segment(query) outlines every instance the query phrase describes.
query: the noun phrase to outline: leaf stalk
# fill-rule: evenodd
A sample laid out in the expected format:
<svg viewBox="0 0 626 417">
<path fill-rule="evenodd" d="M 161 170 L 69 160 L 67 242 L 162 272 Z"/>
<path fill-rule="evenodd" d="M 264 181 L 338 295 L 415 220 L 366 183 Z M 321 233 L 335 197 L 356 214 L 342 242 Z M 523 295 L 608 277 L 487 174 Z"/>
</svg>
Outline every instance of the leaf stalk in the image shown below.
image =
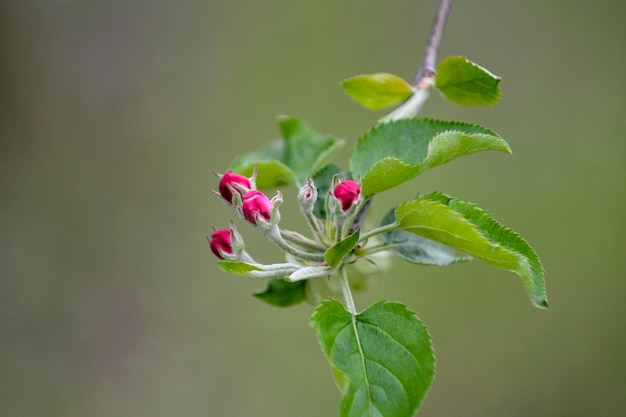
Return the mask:
<svg viewBox="0 0 626 417">
<path fill-rule="evenodd" d="M 346 310 L 356 317 L 357 313 L 352 293 L 348 279 L 346 268 L 340 268 L 339 280 L 340 284 L 345 303 Z"/>
</svg>

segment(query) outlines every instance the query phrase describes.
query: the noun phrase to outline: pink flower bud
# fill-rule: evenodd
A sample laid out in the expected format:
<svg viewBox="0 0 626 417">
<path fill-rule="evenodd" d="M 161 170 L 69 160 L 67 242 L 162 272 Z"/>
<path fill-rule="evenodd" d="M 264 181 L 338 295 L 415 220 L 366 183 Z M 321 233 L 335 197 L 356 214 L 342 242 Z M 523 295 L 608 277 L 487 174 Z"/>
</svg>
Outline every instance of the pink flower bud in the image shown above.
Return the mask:
<svg viewBox="0 0 626 417">
<path fill-rule="evenodd" d="M 227 229 L 218 229 L 211 235 L 210 242 L 210 248 L 213 253 L 219 258 L 224 259 L 220 252 L 228 254 L 233 254 L 232 241 L 232 234 L 231 230 Z"/>
<path fill-rule="evenodd" d="M 231 188 L 236 189 L 233 185 L 235 183 L 240 185 L 249 189 L 252 188 L 250 180 L 246 177 L 239 174 L 234 173 L 231 171 L 227 171 L 221 178 L 219 184 L 219 191 L 221 196 L 227 201 L 232 203 L 233 197 L 232 193 Z"/>
<path fill-rule="evenodd" d="M 341 202 L 341 204 L 343 211 L 347 211 L 359 198 L 361 191 L 359 185 L 355 181 L 351 180 L 345 180 L 336 186 L 333 192 L 334 197 Z"/>
<path fill-rule="evenodd" d="M 244 194 L 242 198 L 242 208 L 241 208 L 244 218 L 255 225 L 257 222 L 257 218 L 261 218 L 266 221 L 270 221 L 272 210 L 272 203 L 268 198 L 268 197 L 258 190 L 253 190 Z"/>
</svg>

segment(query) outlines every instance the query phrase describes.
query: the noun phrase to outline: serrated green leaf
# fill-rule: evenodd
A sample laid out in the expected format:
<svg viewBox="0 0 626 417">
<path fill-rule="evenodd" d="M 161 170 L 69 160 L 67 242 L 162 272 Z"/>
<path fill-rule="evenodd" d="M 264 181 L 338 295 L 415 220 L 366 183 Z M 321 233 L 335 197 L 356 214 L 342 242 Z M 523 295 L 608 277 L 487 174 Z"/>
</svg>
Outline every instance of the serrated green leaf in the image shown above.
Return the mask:
<svg viewBox="0 0 626 417">
<path fill-rule="evenodd" d="M 300 187 L 306 182 L 306 178 L 315 174 L 323 167 L 331 154 L 343 145 L 343 140 L 320 134 L 316 132 L 304 121 L 293 118 L 284 117 L 279 120 L 279 125 L 282 135 L 280 139 L 273 141 L 257 150 L 238 157 L 231 165 L 230 170 L 249 177 L 258 165 L 258 175 L 256 183 L 258 188 L 271 188 L 293 183 Z"/>
<path fill-rule="evenodd" d="M 400 103 L 409 98 L 414 92 L 413 88 L 402 78 L 392 74 L 384 73 L 375 73 L 356 76 L 342 81 L 341 85 L 344 91 L 352 98 L 368 108 L 376 110 Z"/>
<path fill-rule="evenodd" d="M 501 95 L 499 84 L 502 79 L 464 57 L 460 56 L 450 56 L 441 61 L 437 67 L 435 79 L 435 85 L 447 99 L 456 104 L 472 106 L 493 105 L 499 102 Z"/>
<path fill-rule="evenodd" d="M 341 262 L 354 248 L 357 244 L 359 240 L 360 236 L 360 230 L 358 229 L 347 237 L 341 241 L 326 250 L 325 255 L 325 260 L 328 265 L 333 268 L 336 268 Z"/>
<path fill-rule="evenodd" d="M 416 200 L 401 204 L 396 210 L 396 220 L 399 230 L 410 232 L 457 249 L 498 268 L 510 271 L 519 276 L 535 306 L 539 308 L 548 308 L 543 268 L 537 255 L 528 243 L 515 232 L 494 220 L 488 213 L 471 203 L 453 198 L 440 193 L 418 195 Z"/>
<path fill-rule="evenodd" d="M 427 265 L 447 266 L 459 262 L 472 260 L 472 257 L 450 247 L 415 234 L 401 230 L 393 230 L 380 234 L 381 238 L 388 244 L 392 245 L 389 250 L 398 256 L 410 262 Z M 385 216 L 381 222 L 381 226 L 392 224 L 395 222 L 395 208 Z"/>
<path fill-rule="evenodd" d="M 321 346 L 330 363 L 338 385 L 343 395 L 340 412 L 341 417 L 377 416 L 382 417 L 412 417 L 431 386 L 434 375 L 435 360 L 430 336 L 426 328 L 416 315 L 402 304 L 393 302 L 378 302 L 354 317 L 337 300 L 325 300 L 317 309 L 311 320 L 311 326 L 317 331 Z"/>
<path fill-rule="evenodd" d="M 282 279 L 275 279 L 269 281 L 265 290 L 262 292 L 254 294 L 255 297 L 268 304 L 279 307 L 287 307 L 299 304 L 306 300 L 306 293 L 307 281 L 293 282 L 288 282 Z"/>
<path fill-rule="evenodd" d="M 362 192 L 365 197 L 387 190 L 413 178 L 426 170 L 445 163 L 457 157 L 485 150 L 498 150 L 510 153 L 509 145 L 496 133 L 483 127 L 467 123 L 442 121 L 429 119 L 402 119 L 377 125 L 360 138 L 350 158 L 350 168 L 354 177 L 362 180 Z"/>
</svg>

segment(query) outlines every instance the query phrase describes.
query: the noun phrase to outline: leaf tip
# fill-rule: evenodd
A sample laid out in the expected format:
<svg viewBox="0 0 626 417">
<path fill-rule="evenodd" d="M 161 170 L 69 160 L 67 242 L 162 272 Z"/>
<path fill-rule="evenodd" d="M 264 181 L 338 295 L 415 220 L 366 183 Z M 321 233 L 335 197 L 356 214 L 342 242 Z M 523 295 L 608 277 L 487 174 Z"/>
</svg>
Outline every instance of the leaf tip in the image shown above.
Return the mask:
<svg viewBox="0 0 626 417">
<path fill-rule="evenodd" d="M 540 309 L 547 309 L 549 308 L 549 304 L 547 299 L 545 296 L 534 300 L 536 301 L 534 302 L 535 306 Z"/>
<path fill-rule="evenodd" d="M 504 141 L 503 141 L 505 145 L 503 152 L 508 153 L 506 154 L 512 155 L 513 153 L 512 149 L 508 143 Z"/>
</svg>

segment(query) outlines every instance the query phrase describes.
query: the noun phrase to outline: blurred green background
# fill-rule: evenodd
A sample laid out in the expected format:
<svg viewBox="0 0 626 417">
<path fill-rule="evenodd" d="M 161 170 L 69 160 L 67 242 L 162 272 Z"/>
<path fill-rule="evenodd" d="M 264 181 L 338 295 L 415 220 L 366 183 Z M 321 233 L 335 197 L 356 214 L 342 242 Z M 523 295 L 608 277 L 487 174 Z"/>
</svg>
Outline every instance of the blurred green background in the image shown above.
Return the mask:
<svg viewBox="0 0 626 417">
<path fill-rule="evenodd" d="M 304 118 L 317 129 L 349 140 L 338 161 L 344 165 L 355 140 L 384 113 L 371 113 L 342 94 L 337 81 L 363 72 L 393 72 L 411 80 L 419 63 L 437 4 L 435 0 L 201 1 L 2 0 L 0 12 L 0 416 L 222 416 L 337 416 L 340 397 L 308 320 L 313 310 L 307 304 L 286 310 L 272 308 L 249 296 L 264 285 L 218 272 L 205 240 L 211 225 L 224 228 L 235 215 L 209 193 L 217 184 L 213 171 L 224 171 L 235 156 L 278 136 L 274 117 L 281 114 Z M 626 415 L 626 273 L 625 118 L 626 69 L 624 3 L 618 0 L 505 2 L 500 0 L 456 1 L 444 37 L 439 57 L 460 53 L 502 76 L 503 101 L 496 107 L 463 109 L 434 94 L 425 107 L 425 116 L 477 122 L 499 132 L 511 145 L 515 154 L 479 153 L 435 169 L 379 199 L 377 214 L 420 191 L 439 190 L 477 203 L 530 240 L 545 264 L 551 308 L 545 312 L 534 309 L 514 276 L 476 262 L 438 269 L 413 266 L 401 261 L 356 301 L 360 309 L 381 298 L 407 303 L 430 326 L 438 359 L 437 378 L 419 416 L 537 416 L 600 417 Z M 239 222 L 250 252 L 263 261 L 279 260 L 280 253 Z M 287 201 L 283 213 L 286 226 L 300 223 L 293 201 Z"/>
</svg>

